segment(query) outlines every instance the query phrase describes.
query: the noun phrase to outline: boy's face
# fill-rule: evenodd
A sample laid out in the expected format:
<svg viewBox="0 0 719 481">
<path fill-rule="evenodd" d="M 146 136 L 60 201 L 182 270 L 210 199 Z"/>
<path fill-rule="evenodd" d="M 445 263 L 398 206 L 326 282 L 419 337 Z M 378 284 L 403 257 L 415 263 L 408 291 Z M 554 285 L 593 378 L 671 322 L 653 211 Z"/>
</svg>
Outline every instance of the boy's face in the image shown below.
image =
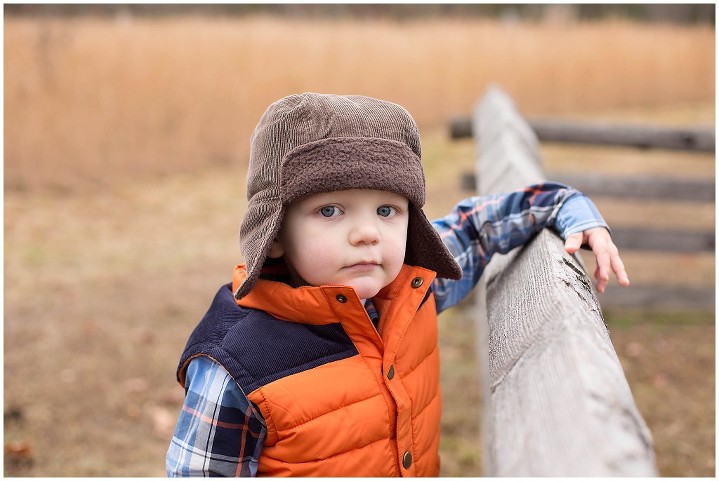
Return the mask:
<svg viewBox="0 0 719 481">
<path fill-rule="evenodd" d="M 312 195 L 288 206 L 278 237 L 273 243 L 269 253 L 270 258 L 284 255 L 292 274 L 294 286 L 331 284 L 352 286 L 361 299 L 370 298 L 395 279 L 401 269 L 405 255 L 409 215 L 407 198 L 385 191 L 354 189 Z"/>
</svg>

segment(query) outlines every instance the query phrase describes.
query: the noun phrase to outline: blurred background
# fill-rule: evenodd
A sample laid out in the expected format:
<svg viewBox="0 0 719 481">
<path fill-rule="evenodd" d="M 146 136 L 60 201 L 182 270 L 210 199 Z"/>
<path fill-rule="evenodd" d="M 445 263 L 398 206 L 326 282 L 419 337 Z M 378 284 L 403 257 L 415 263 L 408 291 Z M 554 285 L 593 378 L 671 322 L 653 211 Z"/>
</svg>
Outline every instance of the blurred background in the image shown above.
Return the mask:
<svg viewBox="0 0 719 481">
<path fill-rule="evenodd" d="M 184 395 L 173 374 L 185 341 L 219 286 L 229 281 L 234 264 L 242 262 L 237 239 L 239 222 L 246 204 L 244 188 L 250 134 L 266 106 L 285 95 L 307 91 L 374 96 L 399 103 L 411 112 L 420 126 L 428 192 L 427 216 L 441 216 L 467 194 L 459 179 L 473 170 L 475 146 L 471 140 L 450 140 L 449 120 L 468 115 L 489 84 L 501 85 L 524 116 L 669 126 L 715 126 L 715 5 L 563 5 L 18 5 L 4 5 L 4 296 L 4 474 L 10 476 L 163 476 L 165 454 Z M 652 250 L 620 246 L 634 288 L 680 293 L 632 303 L 632 290 L 600 296 L 609 331 L 639 408 L 653 434 L 660 473 L 665 476 L 713 476 L 715 472 L 715 256 L 712 248 Z M 480 402 L 471 300 L 440 317 L 444 405 L 441 448 L 443 476 L 481 476 Z M 714 183 L 715 153 L 547 143 L 541 145 L 545 169 L 551 173 L 671 179 Z M 647 227 L 714 234 L 714 198 L 700 202 L 667 196 L 642 200 L 592 195 L 612 227 Z"/>
</svg>

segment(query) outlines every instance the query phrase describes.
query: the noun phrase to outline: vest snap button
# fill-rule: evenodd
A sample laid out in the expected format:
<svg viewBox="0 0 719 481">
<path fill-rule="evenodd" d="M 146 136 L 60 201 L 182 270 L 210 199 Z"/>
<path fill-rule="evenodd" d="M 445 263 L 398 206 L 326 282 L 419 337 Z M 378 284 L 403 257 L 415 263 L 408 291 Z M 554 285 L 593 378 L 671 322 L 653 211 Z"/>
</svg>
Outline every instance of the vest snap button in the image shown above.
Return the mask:
<svg viewBox="0 0 719 481">
<path fill-rule="evenodd" d="M 421 277 L 416 277 L 412 280 L 411 285 L 414 288 L 418 288 L 423 285 L 423 278 Z"/>
<path fill-rule="evenodd" d="M 336 296 L 336 300 L 341 303 L 346 303 L 347 301 L 347 297 L 341 294 L 339 294 Z"/>
<path fill-rule="evenodd" d="M 394 366 L 392 365 L 388 368 L 387 377 L 389 380 L 393 379 L 395 372 Z"/>
<path fill-rule="evenodd" d="M 402 464 L 405 469 L 409 469 L 412 463 L 412 457 L 411 453 L 408 451 L 404 453 L 402 460 Z"/>
</svg>

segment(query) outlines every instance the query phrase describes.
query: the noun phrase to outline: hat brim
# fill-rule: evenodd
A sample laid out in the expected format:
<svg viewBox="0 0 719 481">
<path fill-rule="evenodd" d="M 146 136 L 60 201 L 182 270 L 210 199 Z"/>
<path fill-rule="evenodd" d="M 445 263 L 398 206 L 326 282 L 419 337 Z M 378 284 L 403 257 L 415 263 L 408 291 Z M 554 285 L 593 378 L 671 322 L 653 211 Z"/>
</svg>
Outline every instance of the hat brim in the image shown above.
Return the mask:
<svg viewBox="0 0 719 481">
<path fill-rule="evenodd" d="M 280 195 L 283 203 L 288 204 L 316 193 L 354 189 L 367 189 L 393 192 L 403 196 L 420 208 L 425 202 L 425 181 L 419 157 L 404 143 L 388 139 L 355 137 L 324 139 L 302 145 L 287 153 L 282 162 L 280 180 Z"/>
</svg>

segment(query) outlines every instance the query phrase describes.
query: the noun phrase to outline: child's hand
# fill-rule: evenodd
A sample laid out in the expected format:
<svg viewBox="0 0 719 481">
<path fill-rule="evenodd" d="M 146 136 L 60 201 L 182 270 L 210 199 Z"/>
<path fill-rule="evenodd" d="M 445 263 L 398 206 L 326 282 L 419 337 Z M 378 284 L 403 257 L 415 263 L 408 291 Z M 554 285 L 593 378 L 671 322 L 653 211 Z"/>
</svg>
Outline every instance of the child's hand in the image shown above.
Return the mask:
<svg viewBox="0 0 719 481">
<path fill-rule="evenodd" d="M 619 284 L 623 287 L 627 287 L 630 283 L 623 263 L 618 253 L 618 249 L 612 241 L 608 230 L 602 227 L 598 227 L 570 235 L 565 242 L 565 249 L 570 255 L 575 253 L 583 244 L 587 243 L 591 248 L 596 258 L 596 269 L 593 275 L 597 281 L 596 287 L 598 292 L 603 293 L 610 277 L 610 268 L 614 273 Z"/>
</svg>

